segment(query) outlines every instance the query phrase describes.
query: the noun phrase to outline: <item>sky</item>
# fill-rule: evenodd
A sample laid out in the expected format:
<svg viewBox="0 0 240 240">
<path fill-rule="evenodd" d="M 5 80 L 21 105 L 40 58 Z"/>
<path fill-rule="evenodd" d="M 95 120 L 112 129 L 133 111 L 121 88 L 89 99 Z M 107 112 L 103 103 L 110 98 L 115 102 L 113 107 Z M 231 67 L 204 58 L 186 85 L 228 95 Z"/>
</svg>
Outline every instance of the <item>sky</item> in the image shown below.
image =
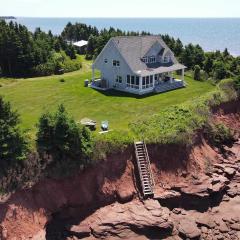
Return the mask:
<svg viewBox="0 0 240 240">
<path fill-rule="evenodd" d="M 240 0 L 0 0 L 0 16 L 33 17 L 177 17 L 235 17 L 240 17 Z"/>
</svg>

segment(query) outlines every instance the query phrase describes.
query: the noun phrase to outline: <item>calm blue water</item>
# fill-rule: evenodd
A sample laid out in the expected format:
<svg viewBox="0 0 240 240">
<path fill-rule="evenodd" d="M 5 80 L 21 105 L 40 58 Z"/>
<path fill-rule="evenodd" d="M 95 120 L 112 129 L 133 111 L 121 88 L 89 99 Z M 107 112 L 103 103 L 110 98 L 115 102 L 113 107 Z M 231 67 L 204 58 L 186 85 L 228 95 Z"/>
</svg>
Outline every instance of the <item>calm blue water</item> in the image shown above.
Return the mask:
<svg viewBox="0 0 240 240">
<path fill-rule="evenodd" d="M 121 19 L 117 18 L 25 18 L 19 17 L 16 21 L 27 26 L 32 31 L 37 27 L 41 27 L 41 29 L 46 31 L 50 30 L 55 34 L 60 34 L 65 26 L 69 21 L 73 23 L 80 22 L 96 26 L 98 29 L 113 27 L 131 31 L 147 31 L 153 34 L 168 34 L 174 37 L 179 37 L 184 44 L 190 43 L 199 44 L 206 50 L 223 50 L 227 47 L 233 55 L 240 55 L 240 18 L 234 19 L 180 19 L 154 18 L 150 19 L 136 18 L 132 19 L 124 18 Z"/>
</svg>

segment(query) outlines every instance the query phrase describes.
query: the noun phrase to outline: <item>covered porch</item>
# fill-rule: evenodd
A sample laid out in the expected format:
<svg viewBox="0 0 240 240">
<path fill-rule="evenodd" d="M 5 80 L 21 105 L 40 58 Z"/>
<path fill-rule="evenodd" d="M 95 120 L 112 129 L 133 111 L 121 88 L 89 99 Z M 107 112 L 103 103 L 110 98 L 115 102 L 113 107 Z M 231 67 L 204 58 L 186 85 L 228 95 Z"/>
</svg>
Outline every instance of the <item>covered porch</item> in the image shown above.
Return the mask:
<svg viewBox="0 0 240 240">
<path fill-rule="evenodd" d="M 151 92 L 159 92 L 159 93 L 168 91 L 184 87 L 186 86 L 186 84 L 184 80 L 185 67 L 174 69 L 172 71 L 168 71 L 170 70 L 169 68 L 165 73 L 163 69 L 159 72 L 153 71 L 155 73 L 153 74 L 149 71 L 137 72 L 140 74 L 139 79 L 139 87 L 138 84 L 130 84 L 128 87 L 137 89 L 139 92 L 139 94 L 145 94 Z M 176 71 L 181 71 L 181 74 L 179 78 L 174 78 L 174 72 Z"/>
<path fill-rule="evenodd" d="M 178 65 L 174 65 L 170 67 L 162 67 L 155 69 L 149 69 L 135 72 L 135 74 L 123 75 L 117 75 L 109 81 L 105 80 L 101 73 L 101 78 L 95 78 L 95 72 L 93 67 L 92 76 L 92 80 L 90 86 L 95 89 L 104 91 L 110 89 L 115 89 L 121 91 L 142 95 L 153 92 L 160 93 L 176 89 L 181 88 L 186 86 L 184 79 L 185 68 L 187 68 L 180 64 Z M 179 78 L 174 78 L 174 72 L 178 71 Z"/>
</svg>

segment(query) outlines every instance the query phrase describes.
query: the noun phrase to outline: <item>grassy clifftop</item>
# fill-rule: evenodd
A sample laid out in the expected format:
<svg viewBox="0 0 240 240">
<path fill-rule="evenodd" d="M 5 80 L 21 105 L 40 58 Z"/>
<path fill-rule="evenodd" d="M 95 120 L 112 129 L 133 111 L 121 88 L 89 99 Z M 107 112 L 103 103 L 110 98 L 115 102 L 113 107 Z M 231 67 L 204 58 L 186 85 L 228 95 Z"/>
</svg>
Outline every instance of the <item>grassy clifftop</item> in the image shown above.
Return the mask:
<svg viewBox="0 0 240 240">
<path fill-rule="evenodd" d="M 214 89 L 214 86 L 206 82 L 199 82 L 194 80 L 190 77 L 186 77 L 187 88 L 181 89 L 175 91 L 143 97 L 114 91 L 105 93 L 84 87 L 84 79 L 91 79 L 91 61 L 86 61 L 82 55 L 81 59 L 83 67 L 81 70 L 59 76 L 53 76 L 36 78 L 20 79 L 0 79 L 1 88 L 0 93 L 4 98 L 12 103 L 13 108 L 17 109 L 21 116 L 22 120 L 22 127 L 29 129 L 33 137 L 36 131 L 35 126 L 42 112 L 46 110 L 54 111 L 59 104 L 63 103 L 67 110 L 74 118 L 77 121 L 85 117 L 91 118 L 99 122 L 103 120 L 108 120 L 110 124 L 110 128 L 116 130 L 128 130 L 128 124 L 145 116 L 150 116 L 157 113 L 163 109 L 181 103 L 194 99 Z"/>
</svg>

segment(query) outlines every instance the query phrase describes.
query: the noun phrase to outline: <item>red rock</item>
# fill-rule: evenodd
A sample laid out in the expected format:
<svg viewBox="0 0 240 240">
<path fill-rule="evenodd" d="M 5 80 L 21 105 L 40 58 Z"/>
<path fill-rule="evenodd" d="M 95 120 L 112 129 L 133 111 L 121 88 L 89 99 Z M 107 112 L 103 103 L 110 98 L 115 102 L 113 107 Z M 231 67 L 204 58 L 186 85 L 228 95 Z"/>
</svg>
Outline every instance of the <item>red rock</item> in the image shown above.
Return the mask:
<svg viewBox="0 0 240 240">
<path fill-rule="evenodd" d="M 90 236 L 91 231 L 88 225 L 83 225 L 77 226 L 79 225 L 73 225 L 69 230 L 69 232 L 75 236 L 80 237 L 85 237 Z"/>
<path fill-rule="evenodd" d="M 193 239 L 197 239 L 201 236 L 201 232 L 197 227 L 196 223 L 188 219 L 185 219 L 181 221 L 179 225 L 178 229 L 181 235 L 186 238 Z"/>
<path fill-rule="evenodd" d="M 218 227 L 219 231 L 222 233 L 226 233 L 230 230 L 229 229 L 226 224 L 225 222 L 221 222 L 219 226 Z"/>
<path fill-rule="evenodd" d="M 126 189 L 122 190 L 124 189 L 118 189 L 117 192 L 117 196 L 119 200 L 121 203 L 125 203 L 131 201 L 133 199 L 134 193 L 132 190 Z"/>
<path fill-rule="evenodd" d="M 213 221 L 211 216 L 204 216 L 202 217 L 201 217 L 197 219 L 196 218 L 196 222 L 198 225 L 207 227 L 211 229 L 215 227 L 216 225 L 217 224 Z"/>
<path fill-rule="evenodd" d="M 236 223 L 235 223 L 231 225 L 230 228 L 237 231 L 240 231 L 240 224 Z"/>
<path fill-rule="evenodd" d="M 232 177 L 236 172 L 236 170 L 235 169 L 230 167 L 227 167 L 222 170 L 228 175 L 226 176 L 228 176 Z"/>
</svg>

